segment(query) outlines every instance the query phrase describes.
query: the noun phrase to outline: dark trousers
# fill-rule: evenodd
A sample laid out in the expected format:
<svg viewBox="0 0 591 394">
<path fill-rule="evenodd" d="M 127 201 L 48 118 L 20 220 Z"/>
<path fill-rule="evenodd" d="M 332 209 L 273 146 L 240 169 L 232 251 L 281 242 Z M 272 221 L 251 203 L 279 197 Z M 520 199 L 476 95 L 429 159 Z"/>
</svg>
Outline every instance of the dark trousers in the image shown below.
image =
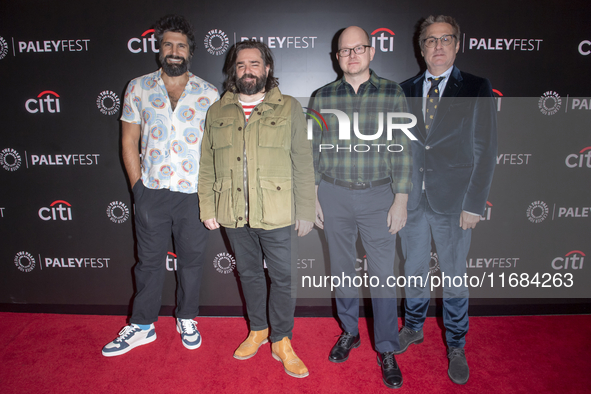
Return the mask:
<svg viewBox="0 0 591 394">
<path fill-rule="evenodd" d="M 177 299 L 176 318 L 193 319 L 199 314 L 199 295 L 208 231 L 200 221 L 197 193 L 186 194 L 163 189 L 156 190 L 146 188 L 140 180 L 133 187 L 135 203 L 135 221 L 139 261 L 135 267 L 135 282 L 137 290 L 134 299 L 131 323 L 140 324 L 150 324 L 156 321 L 161 306 L 162 290 L 166 272 L 165 263 L 170 237 L 172 231 L 177 257 Z"/>
<path fill-rule="evenodd" d="M 318 196 L 324 215 L 324 228 L 330 256 L 331 275 L 342 279 L 342 275 L 353 278 L 357 275 L 355 264 L 357 256 L 356 241 L 359 232 L 367 257 L 369 275 L 379 278 L 379 286 L 370 288 L 374 319 L 374 331 L 376 350 L 380 353 L 399 350 L 397 303 L 395 288 L 387 286 L 387 278 L 394 275 L 394 264 L 396 244 L 396 235 L 390 234 L 387 224 L 387 214 L 394 200 L 394 196 L 390 184 L 383 185 L 362 190 L 352 190 L 323 181 L 319 185 Z M 344 331 L 354 334 L 358 334 L 359 300 L 359 289 L 353 286 L 342 286 L 335 289 L 335 295 L 338 315 Z"/>
<path fill-rule="evenodd" d="M 471 237 L 471 229 L 463 230 L 459 225 L 460 214 L 453 214 L 447 215 L 435 213 L 431 208 L 424 192 L 417 209 L 408 212 L 407 224 L 400 232 L 403 254 L 405 258 L 405 275 L 407 279 L 411 276 L 419 276 L 423 278 L 423 286 L 406 286 L 406 308 L 405 325 L 411 329 L 417 331 L 421 329 L 425 320 L 430 300 L 430 282 L 426 282 L 429 266 L 432 236 L 436 247 L 441 273 L 448 277 L 462 277 L 466 272 L 466 260 L 470 245 Z M 449 285 L 449 281 L 443 280 L 443 318 L 446 329 L 446 340 L 449 347 L 464 347 L 466 334 L 469 326 L 468 314 L 469 294 L 468 287 Z"/>
<path fill-rule="evenodd" d="M 271 329 L 270 340 L 276 342 L 287 336 L 291 341 L 294 322 L 294 315 L 296 302 L 295 291 L 295 285 L 297 264 L 296 258 L 297 253 L 295 233 L 292 226 L 270 230 L 266 230 L 246 226 L 235 228 L 225 228 L 236 258 L 236 266 L 239 274 L 250 323 L 250 330 L 259 331 L 267 328 L 269 322 Z M 267 322 L 267 284 L 263 264 L 264 257 L 271 283 L 269 294 L 269 314 Z"/>
</svg>

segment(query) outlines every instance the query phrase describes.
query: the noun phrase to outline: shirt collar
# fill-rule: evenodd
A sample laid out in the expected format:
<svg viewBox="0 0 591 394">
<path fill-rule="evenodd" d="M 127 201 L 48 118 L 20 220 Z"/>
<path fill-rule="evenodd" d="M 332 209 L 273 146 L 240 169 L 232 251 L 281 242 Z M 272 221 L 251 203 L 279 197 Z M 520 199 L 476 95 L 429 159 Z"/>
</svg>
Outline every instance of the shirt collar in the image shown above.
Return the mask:
<svg viewBox="0 0 591 394">
<path fill-rule="evenodd" d="M 155 76 L 155 80 L 157 81 L 162 80 L 162 73 L 163 71 L 161 67 L 157 72 Z M 194 77 L 194 76 L 189 70 L 188 74 L 189 76 L 189 80 L 193 79 Z"/>
<path fill-rule="evenodd" d="M 366 81 L 360 85 L 363 85 L 369 82 L 370 83 L 376 88 L 379 88 L 380 82 L 378 77 L 374 71 L 370 69 L 370 78 Z M 341 84 L 347 83 L 348 84 L 344 75 L 343 76 L 341 79 Z"/>
<path fill-rule="evenodd" d="M 428 69 L 425 73 L 425 81 L 428 81 L 428 78 L 431 78 L 444 77 L 449 80 L 449 77 L 453 69 L 453 64 L 452 66 L 445 71 L 445 72 L 440 75 L 436 76 L 430 73 Z"/>
</svg>

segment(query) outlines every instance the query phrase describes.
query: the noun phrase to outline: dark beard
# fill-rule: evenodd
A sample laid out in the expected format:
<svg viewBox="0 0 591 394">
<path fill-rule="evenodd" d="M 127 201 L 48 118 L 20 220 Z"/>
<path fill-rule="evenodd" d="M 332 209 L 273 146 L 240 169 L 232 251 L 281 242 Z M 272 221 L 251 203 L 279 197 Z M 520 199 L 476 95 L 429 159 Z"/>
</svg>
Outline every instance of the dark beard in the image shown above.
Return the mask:
<svg viewBox="0 0 591 394">
<path fill-rule="evenodd" d="M 183 75 L 188 69 L 190 65 L 190 61 L 186 59 L 179 56 L 167 55 L 164 59 L 160 56 L 160 61 L 164 72 L 171 77 L 177 77 Z M 182 63 L 178 64 L 169 64 L 167 59 L 182 59 Z"/>
<path fill-rule="evenodd" d="M 267 80 L 266 74 L 259 78 L 253 74 L 244 74 L 241 78 L 236 81 L 236 85 L 239 93 L 250 96 L 250 95 L 254 95 L 262 91 L 265 87 Z M 243 80 L 246 78 L 253 78 L 257 81 L 254 83 L 247 83 Z"/>
</svg>

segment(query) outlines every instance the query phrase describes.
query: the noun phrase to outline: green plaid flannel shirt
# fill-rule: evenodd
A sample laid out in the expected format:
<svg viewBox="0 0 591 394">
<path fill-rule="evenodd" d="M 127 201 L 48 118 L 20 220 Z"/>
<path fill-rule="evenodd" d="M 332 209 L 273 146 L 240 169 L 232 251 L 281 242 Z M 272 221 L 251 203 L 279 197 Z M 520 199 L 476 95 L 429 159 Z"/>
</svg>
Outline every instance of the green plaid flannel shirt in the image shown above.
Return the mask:
<svg viewBox="0 0 591 394">
<path fill-rule="evenodd" d="M 323 175 L 349 182 L 369 182 L 391 177 L 393 193 L 410 193 L 412 186 L 411 180 L 412 166 L 411 141 L 401 130 L 395 129 L 392 135 L 392 140 L 387 141 L 387 112 L 408 112 L 405 95 L 397 83 L 379 77 L 370 69 L 370 79 L 359 86 L 357 94 L 344 77 L 319 89 L 311 102 L 311 108 L 320 113 L 321 109 L 336 109 L 346 113 L 350 119 L 351 140 L 339 140 L 339 124 L 335 114 L 322 114 L 328 127 L 322 123 L 322 128 L 313 120 L 313 145 L 315 181 L 318 185 Z M 383 132 L 378 140 L 361 140 L 354 133 L 354 112 L 358 113 L 358 122 L 359 132 L 364 135 L 374 135 L 379 129 L 379 113 L 383 113 Z M 400 144 L 404 149 L 400 152 L 389 152 L 386 147 L 393 144 Z M 393 123 L 408 123 L 409 119 L 395 118 Z M 334 149 L 327 149 L 325 144 L 333 145 Z M 399 150 L 401 147 L 392 147 L 391 150 Z"/>
</svg>

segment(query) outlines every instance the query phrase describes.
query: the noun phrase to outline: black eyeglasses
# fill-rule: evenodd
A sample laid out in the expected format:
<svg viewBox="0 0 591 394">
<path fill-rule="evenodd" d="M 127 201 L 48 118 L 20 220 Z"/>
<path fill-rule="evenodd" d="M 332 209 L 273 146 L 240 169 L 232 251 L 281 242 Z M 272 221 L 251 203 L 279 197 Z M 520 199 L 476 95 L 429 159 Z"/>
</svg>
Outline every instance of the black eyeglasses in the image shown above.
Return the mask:
<svg viewBox="0 0 591 394">
<path fill-rule="evenodd" d="M 440 40 L 442 45 L 444 46 L 448 46 L 452 43 L 454 38 L 457 38 L 453 35 L 449 34 L 448 35 L 444 35 L 438 38 L 434 37 L 429 37 L 423 40 L 423 43 L 425 47 L 432 48 L 437 46 L 437 41 Z"/>
<path fill-rule="evenodd" d="M 370 48 L 372 46 L 370 45 L 360 45 L 354 48 L 343 48 L 339 50 L 338 51 L 339 56 L 342 57 L 346 57 L 350 56 L 352 50 L 353 52 L 354 50 L 355 54 L 362 54 L 366 52 L 366 48 Z"/>
</svg>

